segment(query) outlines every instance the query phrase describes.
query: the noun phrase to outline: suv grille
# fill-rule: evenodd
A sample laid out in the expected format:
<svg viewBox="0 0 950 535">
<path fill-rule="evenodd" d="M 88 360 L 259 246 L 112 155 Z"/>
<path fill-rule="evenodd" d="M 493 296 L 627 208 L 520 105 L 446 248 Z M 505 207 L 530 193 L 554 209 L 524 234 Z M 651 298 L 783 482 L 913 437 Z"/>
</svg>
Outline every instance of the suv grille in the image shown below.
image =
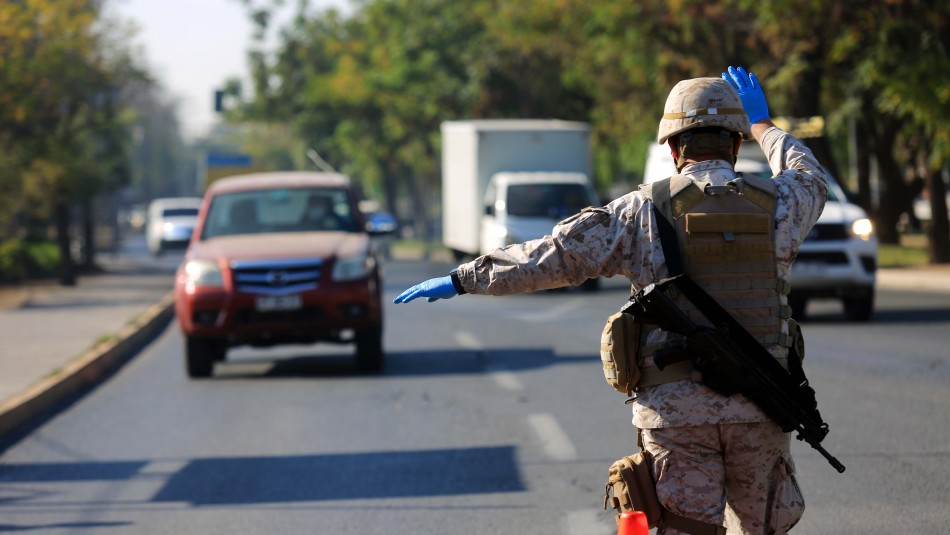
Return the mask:
<svg viewBox="0 0 950 535">
<path fill-rule="evenodd" d="M 834 265 L 847 265 L 849 262 L 848 258 L 844 252 L 799 252 L 795 261 L 802 263 L 810 263 Z"/>
<path fill-rule="evenodd" d="M 849 234 L 846 226 L 842 224 L 816 224 L 806 237 L 806 241 L 820 241 L 845 240 L 849 238 Z"/>
<path fill-rule="evenodd" d="M 314 289 L 318 287 L 324 260 L 317 258 L 311 259 L 264 260 L 256 261 L 231 261 L 235 289 L 242 292 L 273 295 L 292 294 Z"/>
</svg>

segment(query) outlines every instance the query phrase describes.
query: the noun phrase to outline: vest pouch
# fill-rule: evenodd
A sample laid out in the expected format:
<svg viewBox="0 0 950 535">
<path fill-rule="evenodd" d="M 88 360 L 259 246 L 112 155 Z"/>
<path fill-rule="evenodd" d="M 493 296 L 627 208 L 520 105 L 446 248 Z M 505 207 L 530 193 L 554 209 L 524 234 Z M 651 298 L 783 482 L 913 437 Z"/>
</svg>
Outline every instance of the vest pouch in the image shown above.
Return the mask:
<svg viewBox="0 0 950 535">
<path fill-rule="evenodd" d="M 641 339 L 645 331 L 645 324 L 636 320 L 632 315 L 622 312 L 617 312 L 608 318 L 602 334 L 600 351 L 604 375 L 608 384 L 616 390 L 630 396 L 640 379 L 640 370 L 638 362 Z"/>
<path fill-rule="evenodd" d="M 633 511 L 640 511 L 645 514 L 650 528 L 655 527 L 661 520 L 662 509 L 657 497 L 654 480 L 651 472 L 652 456 L 644 450 L 616 461 L 611 465 L 605 491 L 604 509 L 608 509 L 608 504 L 619 513 Z"/>
</svg>

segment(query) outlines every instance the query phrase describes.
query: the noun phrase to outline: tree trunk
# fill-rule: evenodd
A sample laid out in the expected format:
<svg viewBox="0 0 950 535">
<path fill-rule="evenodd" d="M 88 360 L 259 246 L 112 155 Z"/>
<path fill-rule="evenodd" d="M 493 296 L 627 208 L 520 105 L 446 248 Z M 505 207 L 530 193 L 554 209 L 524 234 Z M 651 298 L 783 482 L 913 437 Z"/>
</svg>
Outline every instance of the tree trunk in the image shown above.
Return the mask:
<svg viewBox="0 0 950 535">
<path fill-rule="evenodd" d="M 950 263 L 950 217 L 948 217 L 948 208 L 946 200 L 947 189 L 943 176 L 946 168 L 936 172 L 930 172 L 927 177 L 929 199 L 931 211 L 931 223 L 928 229 L 928 253 L 929 259 L 932 264 Z"/>
<path fill-rule="evenodd" d="M 432 243 L 435 237 L 434 217 L 433 210 L 435 206 L 441 206 L 441 199 L 434 202 L 430 202 L 432 196 L 434 191 L 438 191 L 434 186 L 436 179 L 431 173 L 421 173 L 420 177 L 422 181 L 419 202 L 419 209 L 417 213 L 421 214 L 423 221 L 423 234 L 425 242 L 425 255 L 427 259 L 431 256 Z"/>
<path fill-rule="evenodd" d="M 892 153 L 892 146 L 888 144 L 878 144 L 875 148 L 875 155 L 880 173 L 884 183 L 881 201 L 877 213 L 877 229 L 880 242 L 886 244 L 899 245 L 899 234 L 897 228 L 900 215 L 904 211 L 900 206 L 900 199 L 903 195 L 904 185 L 900 169 Z"/>
<path fill-rule="evenodd" d="M 69 205 L 64 201 L 58 201 L 55 207 L 55 224 L 57 237 L 57 241 L 60 254 L 60 284 L 64 286 L 76 286 L 76 276 L 75 265 L 72 258 L 70 228 L 71 224 L 70 209 Z"/>
<path fill-rule="evenodd" d="M 894 155 L 894 148 L 897 137 L 903 122 L 895 116 L 878 114 L 876 123 L 867 131 L 871 136 L 872 148 L 878 167 L 880 178 L 883 184 L 876 220 L 879 239 L 884 244 L 899 244 L 898 224 L 901 214 L 912 212 L 914 199 L 923 189 L 923 179 L 916 175 L 910 182 L 906 181 L 903 172 Z"/>
<path fill-rule="evenodd" d="M 807 118 L 821 114 L 821 104 L 820 99 L 824 69 L 821 67 L 824 53 L 821 47 L 817 47 L 806 59 L 811 68 L 805 70 L 798 79 L 798 84 L 794 91 L 791 111 L 793 118 Z M 819 163 L 835 178 L 841 177 L 838 166 L 831 150 L 829 142 L 826 135 L 802 140 L 812 151 Z"/>
<path fill-rule="evenodd" d="M 866 124 L 864 120 L 858 120 L 853 133 L 853 155 L 855 166 L 857 190 L 856 193 L 856 202 L 873 218 L 876 214 L 876 209 L 872 198 L 870 164 L 871 153 Z"/>
<path fill-rule="evenodd" d="M 92 200 L 87 200 L 82 203 L 82 226 L 83 236 L 80 263 L 82 272 L 95 272 L 98 268 L 95 259 L 96 249 L 95 236 L 96 232 L 95 215 L 95 206 Z"/>
</svg>

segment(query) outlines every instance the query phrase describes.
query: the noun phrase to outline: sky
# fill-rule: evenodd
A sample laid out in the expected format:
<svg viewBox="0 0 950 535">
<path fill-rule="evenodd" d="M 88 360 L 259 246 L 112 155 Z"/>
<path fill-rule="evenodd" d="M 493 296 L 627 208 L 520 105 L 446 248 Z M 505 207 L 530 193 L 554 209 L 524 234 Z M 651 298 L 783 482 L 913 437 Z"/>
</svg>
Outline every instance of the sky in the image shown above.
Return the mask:
<svg viewBox="0 0 950 535">
<path fill-rule="evenodd" d="M 134 24 L 139 29 L 132 45 L 140 48 L 152 75 L 159 80 L 167 96 L 178 101 L 178 116 L 185 138 L 192 139 L 205 134 L 216 119 L 213 109 L 213 91 L 222 87 L 227 79 L 235 77 L 244 79 L 247 75 L 246 55 L 252 41 L 253 29 L 244 5 L 238 0 L 112 0 L 110 9 L 115 15 Z M 348 0 L 316 0 L 311 2 L 313 8 L 319 10 L 335 6 L 345 12 Z M 278 21 L 290 19 L 297 3 L 290 0 L 278 17 Z"/>
</svg>

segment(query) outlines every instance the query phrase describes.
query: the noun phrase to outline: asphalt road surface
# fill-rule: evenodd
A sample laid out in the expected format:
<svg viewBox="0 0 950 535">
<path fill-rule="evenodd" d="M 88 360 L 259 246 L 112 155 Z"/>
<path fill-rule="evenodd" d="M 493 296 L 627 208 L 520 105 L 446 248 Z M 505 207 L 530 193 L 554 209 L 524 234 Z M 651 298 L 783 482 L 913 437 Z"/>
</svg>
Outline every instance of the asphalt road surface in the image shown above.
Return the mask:
<svg viewBox="0 0 950 535">
<path fill-rule="evenodd" d="M 613 514 L 602 510 L 604 485 L 610 462 L 637 449 L 628 406 L 603 380 L 597 350 L 604 319 L 625 301 L 628 289 L 618 280 L 606 281 L 601 292 L 560 291 L 501 298 L 468 295 L 436 303 L 391 304 L 392 296 L 417 281 L 447 273 L 448 265 L 394 260 L 386 265 L 386 372 L 376 376 L 356 373 L 348 346 L 292 346 L 267 350 L 234 349 L 211 380 L 188 381 L 183 370 L 182 338 L 175 324 L 112 378 L 0 455 L 0 531 L 119 533 L 590 534 L 616 533 Z M 878 533 L 942 533 L 950 523 L 950 414 L 950 295 L 880 291 L 876 320 L 868 324 L 846 323 L 836 302 L 810 302 L 806 332 L 806 368 L 832 432 L 823 444 L 848 467 L 841 475 L 807 445 L 794 441 L 793 452 L 808 508 L 795 534 Z"/>
</svg>

